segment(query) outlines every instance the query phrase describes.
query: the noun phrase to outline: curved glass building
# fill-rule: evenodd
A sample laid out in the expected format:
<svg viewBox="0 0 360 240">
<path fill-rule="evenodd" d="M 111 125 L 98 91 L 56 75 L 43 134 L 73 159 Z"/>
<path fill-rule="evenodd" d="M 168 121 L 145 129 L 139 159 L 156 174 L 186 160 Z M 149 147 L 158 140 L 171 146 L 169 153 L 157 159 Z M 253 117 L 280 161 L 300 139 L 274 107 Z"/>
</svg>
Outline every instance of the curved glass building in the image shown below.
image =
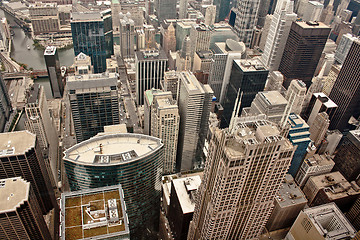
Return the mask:
<svg viewBox="0 0 360 240">
<path fill-rule="evenodd" d="M 128 217 L 129 217 L 131 239 L 140 239 L 144 238 L 144 234 L 150 234 L 154 228 L 158 226 L 161 189 L 161 180 L 163 164 L 163 144 L 159 138 L 140 134 L 126 133 L 117 133 L 113 134 L 100 134 L 92 138 L 77 144 L 65 151 L 64 163 L 71 190 L 79 190 L 121 184 L 124 192 L 124 198 L 127 208 Z"/>
</svg>

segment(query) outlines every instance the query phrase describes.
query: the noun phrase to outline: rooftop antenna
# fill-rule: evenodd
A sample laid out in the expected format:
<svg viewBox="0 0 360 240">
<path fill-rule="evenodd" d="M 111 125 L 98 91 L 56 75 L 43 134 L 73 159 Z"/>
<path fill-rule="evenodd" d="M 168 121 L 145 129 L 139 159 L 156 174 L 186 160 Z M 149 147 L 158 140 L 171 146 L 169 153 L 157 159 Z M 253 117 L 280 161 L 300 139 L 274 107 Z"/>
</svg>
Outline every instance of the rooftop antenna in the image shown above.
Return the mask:
<svg viewBox="0 0 360 240">
<path fill-rule="evenodd" d="M 242 96 L 243 96 L 243 92 L 241 90 L 241 94 L 239 98 L 240 90 L 238 90 L 237 97 L 235 101 L 235 103 L 232 114 L 229 126 L 229 129 L 230 133 L 233 133 L 234 129 L 235 120 L 238 116 L 241 104 Z"/>
</svg>

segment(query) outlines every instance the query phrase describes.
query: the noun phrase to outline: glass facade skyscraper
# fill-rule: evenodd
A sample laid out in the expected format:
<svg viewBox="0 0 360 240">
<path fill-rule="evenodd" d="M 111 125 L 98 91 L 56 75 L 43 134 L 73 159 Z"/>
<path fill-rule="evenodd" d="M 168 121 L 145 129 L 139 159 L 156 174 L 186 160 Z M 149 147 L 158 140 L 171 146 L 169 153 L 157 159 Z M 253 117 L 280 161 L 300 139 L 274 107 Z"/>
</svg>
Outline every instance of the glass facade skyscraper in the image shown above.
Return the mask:
<svg viewBox="0 0 360 240">
<path fill-rule="evenodd" d="M 94 73 L 100 73 L 106 71 L 106 58 L 110 58 L 114 53 L 113 46 L 113 37 L 112 22 L 111 11 L 112 10 L 108 9 L 101 12 L 76 12 L 72 13 L 71 20 L 71 27 L 75 56 L 82 52 L 91 57 L 91 59 L 94 69 Z"/>
</svg>

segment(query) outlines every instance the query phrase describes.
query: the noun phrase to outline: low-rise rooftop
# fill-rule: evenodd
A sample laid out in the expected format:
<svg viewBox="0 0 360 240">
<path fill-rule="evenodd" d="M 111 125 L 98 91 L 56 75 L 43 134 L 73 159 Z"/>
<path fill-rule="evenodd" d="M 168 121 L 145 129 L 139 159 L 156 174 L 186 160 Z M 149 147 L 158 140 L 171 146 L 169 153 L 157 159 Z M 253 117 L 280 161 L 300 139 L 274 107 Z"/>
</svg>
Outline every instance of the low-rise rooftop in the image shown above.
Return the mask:
<svg viewBox="0 0 360 240">
<path fill-rule="evenodd" d="M 195 198 L 195 194 L 201 183 L 201 179 L 199 175 L 195 175 L 197 176 L 191 176 L 183 178 L 177 179 L 172 180 L 172 183 L 176 192 L 176 194 L 180 203 L 180 205 L 184 214 L 188 213 L 193 212 L 195 207 L 195 203 L 194 198 Z"/>
<path fill-rule="evenodd" d="M 280 206 L 284 208 L 287 207 L 294 205 L 303 204 L 307 203 L 307 200 L 304 195 L 300 188 L 298 187 L 293 178 L 290 174 L 287 174 L 283 182 L 282 186 L 281 186 L 277 195 L 275 199 Z"/>
</svg>

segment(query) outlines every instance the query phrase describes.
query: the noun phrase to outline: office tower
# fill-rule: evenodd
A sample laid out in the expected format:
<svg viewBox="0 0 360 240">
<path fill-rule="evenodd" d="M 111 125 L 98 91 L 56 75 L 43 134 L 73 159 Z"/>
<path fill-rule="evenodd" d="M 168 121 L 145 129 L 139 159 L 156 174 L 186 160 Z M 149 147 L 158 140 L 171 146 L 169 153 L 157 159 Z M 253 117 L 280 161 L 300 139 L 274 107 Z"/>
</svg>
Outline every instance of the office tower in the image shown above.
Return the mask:
<svg viewBox="0 0 360 240">
<path fill-rule="evenodd" d="M 194 60 L 193 65 L 192 72 L 200 71 L 205 72 L 208 74 L 212 65 L 212 62 L 213 52 L 209 50 L 199 50 L 198 52 L 197 50 L 194 56 Z"/>
<path fill-rule="evenodd" d="M 122 17 L 120 20 L 120 28 L 119 26 L 120 32 L 120 43 L 121 55 L 123 59 L 128 58 L 134 58 L 134 40 L 135 34 L 134 21 L 131 19 L 126 15 L 122 15 Z"/>
<path fill-rule="evenodd" d="M 255 28 L 255 25 L 257 21 L 257 17 L 260 0 L 247 0 L 243 1 L 238 1 L 236 2 L 236 6 L 233 10 L 236 16 L 235 18 L 234 29 L 236 33 L 239 37 L 239 40 L 245 43 L 246 47 L 250 47 L 250 45 L 252 38 L 253 32 Z"/>
<path fill-rule="evenodd" d="M 278 0 L 276 7 L 271 23 L 269 33 L 267 34 L 267 38 L 264 49 L 261 59 L 264 65 L 268 67 L 270 71 L 274 71 L 278 69 L 282 56 L 289 33 L 292 22 L 296 20 L 297 16 L 293 11 L 294 5 L 292 0 Z"/>
<path fill-rule="evenodd" d="M 279 70 L 284 76 L 284 81 L 283 85 L 287 88 L 289 86 L 292 79 L 298 79 L 304 81 L 307 87 L 309 87 L 318 63 L 330 32 L 330 28 L 321 22 L 293 22 L 289 34 L 281 61 L 280 60 Z"/>
<path fill-rule="evenodd" d="M 146 9 L 147 1 L 123 1 L 121 0 L 120 6 L 121 6 L 120 14 L 119 15 L 123 14 L 124 15 L 131 15 L 131 19 L 134 21 L 135 27 L 136 28 L 142 28 L 144 24 L 144 17 L 150 15 L 154 14 L 153 13 L 149 13 Z M 150 4 L 154 4 L 153 0 Z M 116 15 L 112 12 L 112 16 Z"/>
<path fill-rule="evenodd" d="M 284 115 L 285 110 L 288 103 L 286 99 L 277 91 L 266 91 L 257 93 L 254 99 L 251 104 L 251 106 L 247 108 L 243 108 L 241 116 L 256 116 L 261 114 L 265 114 L 268 120 L 275 123 L 280 123 Z"/>
<path fill-rule="evenodd" d="M 0 132 L 3 132 L 5 128 L 5 126 L 8 120 L 9 120 L 10 114 L 12 112 L 12 108 L 10 99 L 8 93 L 8 91 L 6 87 L 3 79 L 1 73 L 0 75 Z"/>
<path fill-rule="evenodd" d="M 172 99 L 176 101 L 178 100 L 179 84 L 179 76 L 178 72 L 174 71 L 164 72 L 164 80 L 161 82 L 162 90 L 166 91 L 170 91 L 172 94 Z"/>
<path fill-rule="evenodd" d="M 315 143 L 313 144 L 317 147 L 320 146 L 320 145 L 324 138 L 330 124 L 330 122 L 328 114 L 325 112 L 320 112 L 322 113 L 318 113 L 314 120 L 313 124 L 309 125 L 310 126 L 309 130 L 310 134 L 310 139 Z"/>
<path fill-rule="evenodd" d="M 0 239 L 35 239 L 44 240 L 53 239 L 46 224 L 39 204 L 33 189 L 33 186 L 28 182 L 20 177 L 16 177 L 12 178 L 8 178 L 0 180 L 0 222 L 1 224 Z"/>
<path fill-rule="evenodd" d="M 91 62 L 91 58 L 85 54 L 81 52 L 74 58 L 74 64 L 73 64 L 75 71 L 75 75 L 90 74 L 94 73 L 93 72 L 93 68 Z"/>
<path fill-rule="evenodd" d="M 349 129 L 348 122 L 351 116 L 358 118 L 360 115 L 360 69 L 359 64 L 360 40 L 355 40 L 352 45 L 336 80 L 332 89 L 330 93 L 329 98 L 333 100 L 338 106 L 332 118 L 331 117 L 330 129 L 338 129 L 342 131 Z M 349 81 L 350 78 L 353 81 Z"/>
<path fill-rule="evenodd" d="M 321 144 L 321 145 L 319 148 L 318 152 L 322 154 L 322 153 L 326 153 L 330 155 L 332 155 L 339 144 L 343 136 L 343 134 L 338 130 L 328 130 L 326 134 L 325 138 Z"/>
<path fill-rule="evenodd" d="M 58 208 L 53 188 L 54 184 L 54 180 L 50 168 L 43 159 L 40 147 L 38 141 L 36 141 L 36 135 L 26 131 L 18 131 L 0 134 L 0 149 L 3 153 L 0 157 L 0 179 L 16 177 L 21 177 L 30 183 L 34 190 L 35 195 L 40 206 L 40 210 L 43 214 L 47 214 L 52 208 Z"/>
<path fill-rule="evenodd" d="M 330 24 L 332 21 L 334 17 L 333 5 L 330 3 L 329 2 L 328 6 L 326 6 L 323 10 L 321 14 L 320 19 L 319 21 L 322 22 L 327 25 L 331 25 Z"/>
<path fill-rule="evenodd" d="M 336 50 L 335 55 L 335 59 L 339 64 L 343 64 L 353 42 L 358 38 L 353 35 L 349 33 L 342 35 L 340 42 Z"/>
<path fill-rule="evenodd" d="M 91 74 L 76 76 L 69 76 L 67 79 L 68 95 L 75 129 L 76 139 L 78 143 L 90 138 L 103 131 L 103 126 L 110 125 L 119 124 L 119 103 L 117 83 L 117 78 L 115 73 L 104 73 L 100 74 Z"/>
<path fill-rule="evenodd" d="M 43 153 L 43 156 L 49 163 L 56 183 L 58 178 L 59 158 L 59 143 L 58 134 L 56 128 L 52 119 L 50 115 L 46 97 L 44 87 L 37 84 L 34 84 L 29 93 L 30 93 L 25 109 L 26 118 L 25 125 L 25 129 L 31 132 L 36 135 L 40 148 Z"/>
<path fill-rule="evenodd" d="M 295 182 L 292 176 L 288 174 L 286 174 L 285 178 L 279 190 L 278 191 L 277 195 L 274 199 L 274 208 L 266 225 L 266 229 L 270 232 L 281 229 L 291 227 L 301 210 L 303 210 L 306 204 L 307 204 L 307 200 L 302 192 Z"/>
<path fill-rule="evenodd" d="M 264 91 L 276 91 L 281 92 L 282 90 L 282 85 L 284 77 L 283 76 L 280 71 L 271 71 L 268 76 L 268 78 L 265 86 Z"/>
<path fill-rule="evenodd" d="M 178 20 L 177 20 L 175 29 L 176 41 L 176 50 L 181 50 L 181 49 L 183 45 L 183 41 L 185 37 L 190 35 L 190 31 L 192 27 L 192 25 L 196 23 L 196 21 L 192 19 L 180 19 Z"/>
<path fill-rule="evenodd" d="M 234 59 L 241 59 L 245 54 L 246 47 L 245 47 L 244 43 L 240 42 L 236 42 L 235 40 L 229 39 L 224 42 L 215 42 L 213 50 L 214 53 L 213 58 L 213 62 L 211 68 L 208 82 L 214 92 L 214 96 L 219 100 L 220 100 L 221 93 L 223 85 L 228 83 L 233 62 Z"/>
<path fill-rule="evenodd" d="M 223 84 L 224 93 L 221 97 L 221 102 L 224 109 L 221 121 L 221 129 L 229 126 L 233 110 L 238 93 L 238 92 L 242 92 L 242 96 L 240 108 L 240 113 L 244 107 L 250 107 L 251 103 L 255 97 L 257 93 L 264 90 L 265 85 L 269 71 L 265 68 L 263 64 L 257 59 L 246 59 L 242 60 L 233 60 L 229 81 L 225 87 Z"/>
<path fill-rule="evenodd" d="M 135 55 L 136 75 L 136 102 L 138 106 L 143 105 L 144 103 L 144 93 L 145 91 L 153 88 L 158 89 L 160 88 L 160 83 L 164 78 L 164 73 L 167 69 L 168 61 L 166 54 L 163 50 L 157 50 L 147 50 L 137 51 Z"/>
<path fill-rule="evenodd" d="M 354 227 L 355 229 L 359 231 L 360 227 L 360 196 L 355 202 L 350 209 L 345 215 L 346 217 L 349 221 Z M 356 239 L 355 237 L 354 239 Z"/>
<path fill-rule="evenodd" d="M 166 174 L 172 173 L 175 171 L 176 163 L 176 153 L 178 142 L 179 123 L 180 121 L 178 107 L 175 100 L 173 100 L 171 92 L 164 92 L 160 90 L 153 89 L 145 91 L 144 118 L 144 133 L 162 139 L 164 146 L 164 156 L 163 173 Z"/>
<path fill-rule="evenodd" d="M 182 47 L 180 51 L 177 51 L 176 60 L 176 67 L 177 71 L 183 71 L 191 69 L 191 47 L 192 49 L 191 42 L 189 36 L 186 36 L 184 39 Z"/>
<path fill-rule="evenodd" d="M 307 198 L 309 206 L 315 206 L 332 202 L 336 203 L 339 208 L 344 212 L 348 211 L 351 206 L 356 200 L 360 195 L 359 187 L 354 181 L 350 184 L 340 172 L 337 171 L 315 176 L 310 176 L 303 189 L 303 191 Z"/>
<path fill-rule="evenodd" d="M 75 237 L 79 239 L 85 239 L 90 237 L 93 239 L 130 239 L 128 218 L 123 190 L 120 185 L 114 185 L 105 187 L 88 189 L 77 191 L 62 193 L 60 202 L 62 219 L 61 228 L 61 240 L 72 239 Z M 87 218 L 91 221 L 86 222 Z"/>
<path fill-rule="evenodd" d="M 352 225 L 348 221 L 344 215 L 334 203 L 326 204 L 302 210 L 286 236 L 285 240 L 295 239 L 300 240 L 317 239 L 321 240 L 340 239 L 351 239 L 355 236 L 356 232 Z"/>
<path fill-rule="evenodd" d="M 196 52 L 200 50 L 209 50 L 210 45 L 210 41 L 211 31 L 209 27 L 203 24 L 195 24 L 197 25 L 192 25 L 192 27 L 190 31 L 190 48 L 191 50 L 190 55 L 190 59 L 191 63 L 193 63 L 193 59 Z"/>
<path fill-rule="evenodd" d="M 204 144 L 208 129 L 208 122 L 213 92 L 209 85 L 200 83 L 191 72 L 179 72 L 180 84 L 178 102 L 179 108 L 180 122 L 177 157 L 177 168 L 182 171 L 185 171 L 195 169 L 199 167 L 201 160 Z"/>
<path fill-rule="evenodd" d="M 144 49 L 145 49 L 146 45 L 145 33 L 143 29 L 137 29 L 136 32 L 136 50 L 138 51 Z"/>
<path fill-rule="evenodd" d="M 44 54 L 45 62 L 47 70 L 48 75 L 50 80 L 50 84 L 53 97 L 56 98 L 60 98 L 63 96 L 64 86 L 61 75 L 60 65 L 58 53 L 56 47 L 52 46 L 47 46 L 44 52 Z"/>
<path fill-rule="evenodd" d="M 94 69 L 94 73 L 101 73 L 106 71 L 106 58 L 110 58 L 110 56 L 114 54 L 113 45 L 113 33 L 112 26 L 111 9 L 109 9 L 99 12 L 73 12 L 71 16 L 71 27 L 74 50 L 75 56 L 82 52 L 91 57 L 91 59 Z"/>
<path fill-rule="evenodd" d="M 285 98 L 288 100 L 289 104 L 291 104 L 291 112 L 292 112 L 299 115 L 300 114 L 302 110 L 302 106 L 303 106 L 306 93 L 306 86 L 304 82 L 299 80 L 292 80 L 286 92 Z"/>
<path fill-rule="evenodd" d="M 307 122 L 310 127 L 313 123 L 317 115 L 322 112 L 326 112 L 328 115 L 330 119 L 333 115 L 337 107 L 337 105 L 329 98 L 323 93 L 314 93 L 311 98 L 306 111 L 304 114 L 304 118 L 307 119 Z"/>
<path fill-rule="evenodd" d="M 195 205 L 195 199 L 196 193 L 201 183 L 201 178 L 198 174 L 194 176 L 192 176 L 176 179 L 171 180 L 170 202 L 168 212 L 168 218 L 170 227 L 173 234 L 174 240 L 184 240 L 187 238 L 190 222 L 193 216 Z"/>
<path fill-rule="evenodd" d="M 228 16 L 230 12 L 231 5 L 229 0 L 214 0 L 213 3 L 216 7 L 216 17 L 215 22 L 217 22 L 224 21 Z"/>
<path fill-rule="evenodd" d="M 176 42 L 175 29 L 173 23 L 170 23 L 166 30 L 164 35 L 163 42 L 164 51 L 165 51 L 168 55 L 170 51 L 172 52 L 176 52 Z"/>
<path fill-rule="evenodd" d="M 271 13 L 270 10 L 270 4 L 274 4 L 274 1 L 262 0 L 260 0 L 259 6 L 257 14 L 256 27 L 260 29 L 261 29 L 264 27 L 266 19 L 267 14 L 273 14 L 273 10 Z M 276 3 L 275 3 L 276 5 L 278 4 Z"/>
<path fill-rule="evenodd" d="M 58 7 L 56 3 L 47 3 L 37 2 L 34 4 L 30 4 L 28 10 L 29 8 L 29 13 L 31 21 L 32 29 L 34 35 L 46 34 L 55 33 L 59 32 L 60 28 L 60 24 L 59 17 Z"/>
<path fill-rule="evenodd" d="M 297 146 L 297 148 L 292 159 L 291 165 L 288 172 L 294 177 L 295 177 L 302 162 L 306 154 L 308 146 L 311 141 L 312 140 L 308 137 L 310 136 L 309 127 L 305 121 L 299 116 L 295 114 L 290 114 L 288 121 L 289 125 L 290 123 L 290 128 L 289 132 L 288 137 L 290 141 L 293 145 Z"/>
<path fill-rule="evenodd" d="M 188 0 L 180 0 L 179 5 L 179 19 L 186 19 L 187 17 L 187 13 L 188 9 L 187 11 Z"/>
<path fill-rule="evenodd" d="M 281 186 L 292 157 L 295 148 L 287 139 L 280 134 L 276 125 L 264 119 L 238 118 L 230 129 L 215 129 L 213 137 L 210 143 L 203 179 L 198 191 L 193 219 L 190 225 L 188 239 L 253 239 L 258 237 L 262 232 L 273 208 L 274 198 Z"/>
<path fill-rule="evenodd" d="M 155 8 L 156 12 L 155 13 L 160 23 L 164 20 L 167 19 L 175 19 L 176 17 L 177 12 L 176 11 L 176 5 L 177 1 L 175 0 L 155 0 Z"/>
<path fill-rule="evenodd" d="M 264 51 L 265 46 L 267 39 L 268 34 L 270 30 L 270 28 L 272 21 L 273 15 L 268 14 L 265 19 L 264 27 L 262 29 L 261 36 L 259 44 L 259 49 L 262 51 Z"/>
<path fill-rule="evenodd" d="M 163 145 L 160 139 L 150 136 L 140 134 L 120 133 L 110 133 L 108 134 L 101 134 L 83 142 L 75 145 L 65 151 L 64 163 L 71 190 L 83 190 L 89 188 L 95 188 L 120 184 L 124 192 L 124 196 L 129 222 L 130 234 L 133 239 L 141 239 L 142 235 L 152 230 L 154 225 L 158 225 L 161 189 L 161 179 L 163 164 Z"/>
<path fill-rule="evenodd" d="M 303 15 L 302 18 L 303 21 L 312 21 L 316 22 L 321 20 L 320 19 L 324 6 L 322 3 L 315 1 L 310 1 L 308 2 Z"/>
<path fill-rule="evenodd" d="M 204 23 L 209 26 L 214 25 L 216 17 L 216 7 L 215 5 L 211 5 L 206 8 L 205 16 L 205 20 Z"/>
<path fill-rule="evenodd" d="M 334 169 L 341 172 L 346 178 L 349 181 L 358 180 L 360 172 L 360 167 L 359 163 L 360 159 L 360 130 L 353 130 L 348 133 L 343 140 L 341 146 L 339 146 L 334 158 L 335 165 Z"/>
<path fill-rule="evenodd" d="M 296 175 L 295 180 L 300 187 L 302 188 L 306 183 L 309 178 L 309 177 L 314 176 L 330 173 L 333 168 L 335 164 L 330 155 L 326 154 L 315 154 L 309 158 L 305 159 L 302 163 L 297 174 Z"/>
<path fill-rule="evenodd" d="M 328 75 L 325 79 L 325 81 L 323 87 L 322 92 L 328 96 L 329 96 L 332 89 L 340 71 L 341 67 L 341 65 L 338 65 L 334 64 L 333 66 L 332 64 L 330 71 Z"/>
</svg>

